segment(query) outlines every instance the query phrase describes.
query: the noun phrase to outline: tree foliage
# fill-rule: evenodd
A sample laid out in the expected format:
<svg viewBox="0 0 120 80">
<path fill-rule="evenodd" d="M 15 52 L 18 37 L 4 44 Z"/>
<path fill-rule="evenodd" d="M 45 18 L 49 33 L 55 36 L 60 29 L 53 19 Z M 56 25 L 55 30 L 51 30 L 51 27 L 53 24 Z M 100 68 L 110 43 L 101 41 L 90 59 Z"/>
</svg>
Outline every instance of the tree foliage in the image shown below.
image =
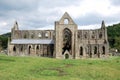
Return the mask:
<svg viewBox="0 0 120 80">
<path fill-rule="evenodd" d="M 111 26 L 108 26 L 107 28 L 108 32 L 107 30 L 108 34 L 108 40 L 111 48 L 115 48 L 119 50 L 120 52 L 120 22 L 119 24 L 115 24 Z"/>
<path fill-rule="evenodd" d="M 7 34 L 0 35 L 0 49 L 6 49 L 7 47 L 8 37 L 10 37 L 11 33 L 5 33 Z"/>
</svg>

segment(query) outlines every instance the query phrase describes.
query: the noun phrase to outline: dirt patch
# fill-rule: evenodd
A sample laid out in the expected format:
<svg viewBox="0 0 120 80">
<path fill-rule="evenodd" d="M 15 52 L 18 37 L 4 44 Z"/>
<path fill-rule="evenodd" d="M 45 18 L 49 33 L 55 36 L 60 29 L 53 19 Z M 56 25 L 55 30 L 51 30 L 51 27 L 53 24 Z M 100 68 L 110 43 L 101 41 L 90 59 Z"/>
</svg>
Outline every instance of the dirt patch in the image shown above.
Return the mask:
<svg viewBox="0 0 120 80">
<path fill-rule="evenodd" d="M 57 68 L 53 68 L 50 70 L 55 70 L 59 72 L 58 75 L 59 76 L 64 76 L 68 74 L 61 68 L 59 67 L 55 67 Z"/>
<path fill-rule="evenodd" d="M 73 64 L 66 64 L 65 67 L 69 67 L 73 66 Z"/>
<path fill-rule="evenodd" d="M 91 65 L 94 64 L 90 62 L 87 64 Z"/>
<path fill-rule="evenodd" d="M 116 62 L 117 63 L 119 63 L 118 59 Z"/>
<path fill-rule="evenodd" d="M 47 70 L 48 71 L 54 71 L 59 73 L 54 75 L 55 76 L 64 76 L 68 74 L 60 67 L 56 67 L 54 68 L 43 68 L 31 70 L 32 73 L 36 73 L 41 75 L 41 73 Z M 42 75 L 46 75 L 47 76 L 46 74 L 42 74 Z M 52 74 L 51 73 L 51 75 L 52 75 Z"/>
</svg>

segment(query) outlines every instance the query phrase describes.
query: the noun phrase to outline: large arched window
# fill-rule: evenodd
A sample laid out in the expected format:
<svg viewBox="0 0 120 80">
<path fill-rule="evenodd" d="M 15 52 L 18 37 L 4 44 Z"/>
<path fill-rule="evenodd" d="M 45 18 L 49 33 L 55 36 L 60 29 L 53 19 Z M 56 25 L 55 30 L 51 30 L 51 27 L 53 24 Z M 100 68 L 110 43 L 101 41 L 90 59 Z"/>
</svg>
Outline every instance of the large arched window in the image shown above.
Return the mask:
<svg viewBox="0 0 120 80">
<path fill-rule="evenodd" d="M 66 27 L 63 31 L 63 50 L 62 54 L 64 54 L 64 53 L 67 49 L 70 53 L 72 41 L 71 37 L 72 39 L 72 34 L 70 30 L 67 28 Z"/>
<path fill-rule="evenodd" d="M 102 32 L 99 33 L 99 37 L 101 40 L 102 36 Z"/>
</svg>

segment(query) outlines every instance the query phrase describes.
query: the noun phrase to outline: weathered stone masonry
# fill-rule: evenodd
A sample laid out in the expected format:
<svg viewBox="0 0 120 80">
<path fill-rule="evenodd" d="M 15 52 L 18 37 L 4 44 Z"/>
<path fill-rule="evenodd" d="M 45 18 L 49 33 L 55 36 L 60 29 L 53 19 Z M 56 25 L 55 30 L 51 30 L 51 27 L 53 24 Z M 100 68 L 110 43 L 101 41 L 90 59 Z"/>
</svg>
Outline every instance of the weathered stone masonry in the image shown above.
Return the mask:
<svg viewBox="0 0 120 80">
<path fill-rule="evenodd" d="M 108 57 L 109 49 L 109 45 L 107 37 L 107 29 L 106 29 L 104 21 L 102 21 L 101 27 L 100 29 L 90 30 L 78 30 L 78 27 L 72 19 L 67 12 L 62 16 L 62 17 L 60 20 L 55 22 L 55 30 L 19 30 L 17 21 L 14 25 L 14 26 L 11 31 L 11 41 L 8 41 L 8 55 L 19 56 L 34 56 L 47 57 L 51 57 L 63 59 L 68 58 L 72 59 L 87 58 L 95 58 Z"/>
</svg>

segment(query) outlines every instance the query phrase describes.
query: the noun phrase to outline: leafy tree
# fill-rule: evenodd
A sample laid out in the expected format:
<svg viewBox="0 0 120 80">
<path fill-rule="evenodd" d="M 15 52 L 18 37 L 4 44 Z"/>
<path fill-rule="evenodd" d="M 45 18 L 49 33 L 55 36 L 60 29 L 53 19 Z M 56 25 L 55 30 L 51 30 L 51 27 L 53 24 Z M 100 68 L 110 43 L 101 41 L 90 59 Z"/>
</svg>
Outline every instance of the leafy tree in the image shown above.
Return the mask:
<svg viewBox="0 0 120 80">
<path fill-rule="evenodd" d="M 107 30 L 108 34 L 108 40 L 111 48 L 115 48 L 119 50 L 120 52 L 120 22 L 119 24 L 115 24 L 111 26 L 108 26 L 107 28 L 108 32 Z"/>
<path fill-rule="evenodd" d="M 116 37 L 115 40 L 114 48 L 115 47 L 119 52 L 120 50 L 120 37 Z"/>
</svg>

